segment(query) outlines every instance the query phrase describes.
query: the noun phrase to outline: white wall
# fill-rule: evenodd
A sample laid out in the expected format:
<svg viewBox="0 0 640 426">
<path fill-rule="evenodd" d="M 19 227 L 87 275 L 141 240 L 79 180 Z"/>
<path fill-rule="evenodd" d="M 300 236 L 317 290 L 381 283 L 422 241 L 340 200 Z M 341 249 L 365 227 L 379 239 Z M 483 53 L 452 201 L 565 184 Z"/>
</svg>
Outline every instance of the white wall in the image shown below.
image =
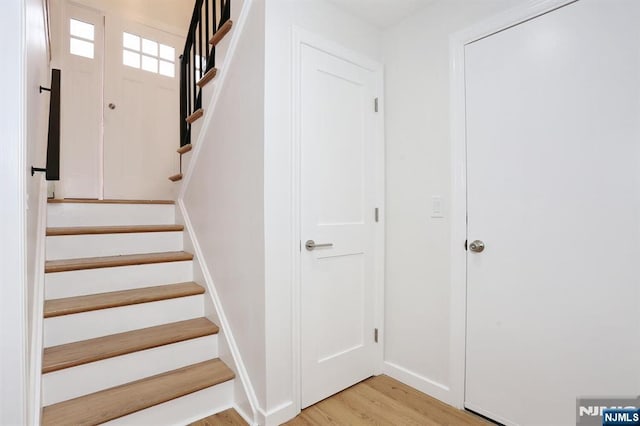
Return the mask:
<svg viewBox="0 0 640 426">
<path fill-rule="evenodd" d="M 385 327 L 385 350 L 386 372 L 424 391 L 451 403 L 457 403 L 450 393 L 450 289 L 449 258 L 451 245 L 449 211 L 451 188 L 449 122 L 449 36 L 510 7 L 516 6 L 527 0 L 437 0 L 426 8 L 386 31 L 383 38 L 383 54 L 386 70 L 385 76 L 387 168 L 387 240 Z M 431 218 L 431 196 L 443 196 L 445 208 L 445 218 Z"/>
<path fill-rule="evenodd" d="M 25 157 L 26 141 L 23 124 L 24 112 L 24 74 L 25 67 L 23 51 L 24 39 L 23 2 L 19 0 L 8 0 L 3 3 L 3 9 L 0 15 L 0 50 L 3 56 L 3 65 L 0 69 L 0 92 L 2 96 L 0 107 L 0 133 L 4 137 L 3 153 L 0 157 L 0 196 L 4 202 L 0 211 L 0 232 L 2 239 L 0 246 L 0 424 L 24 424 L 26 417 L 26 380 L 25 357 L 26 353 L 25 282 L 24 239 L 26 234 L 24 221 L 26 165 Z"/>
<path fill-rule="evenodd" d="M 375 28 L 343 12 L 333 5 L 320 0 L 268 0 L 266 13 L 265 118 L 265 183 L 265 251 L 266 323 L 267 403 L 265 409 L 269 422 L 273 424 L 291 417 L 297 413 L 299 402 L 293 391 L 298 385 L 293 375 L 296 362 L 292 357 L 294 345 L 299 345 L 298 337 L 293 335 L 293 306 L 299 302 L 292 298 L 293 284 L 294 254 L 298 247 L 293 228 L 293 214 L 292 123 L 292 56 L 292 36 L 294 27 L 314 33 L 373 59 L 380 59 L 380 32 Z"/>
<path fill-rule="evenodd" d="M 0 133 L 5 138 L 4 151 L 0 159 L 0 197 L 4 200 L 0 213 L 1 241 L 0 252 L 0 424 L 25 424 L 29 419 L 28 408 L 28 368 L 31 351 L 29 342 L 32 329 L 31 314 L 34 307 L 36 274 L 44 272 L 37 269 L 36 261 L 38 205 L 42 176 L 31 177 L 28 171 L 32 164 L 39 167 L 44 167 L 46 144 L 46 126 L 48 115 L 48 95 L 40 95 L 37 88 L 41 84 L 47 86 L 49 82 L 49 73 L 45 39 L 43 6 L 40 0 L 17 1 L 11 0 L 3 3 L 3 11 L 0 17 L 0 50 L 3 55 L 3 65 L 0 69 L 0 92 L 2 96 L 0 107 Z"/>
<path fill-rule="evenodd" d="M 264 92 L 264 7 L 263 1 L 253 1 L 244 31 L 239 35 L 238 45 L 228 69 L 215 109 L 204 104 L 205 118 L 211 125 L 203 123 L 202 134 L 194 143 L 193 158 L 184 182 L 184 206 L 202 253 L 199 262 L 205 265 L 210 273 L 232 333 L 260 405 L 266 401 L 265 378 L 265 310 L 264 265 L 264 152 L 263 148 L 264 126 L 263 100 Z"/>
<path fill-rule="evenodd" d="M 156 28 L 175 33 L 176 35 L 185 36 L 188 30 L 195 2 L 182 0 L 72 0 L 76 3 L 81 4 L 112 14 L 131 20 L 147 24 Z"/>
</svg>

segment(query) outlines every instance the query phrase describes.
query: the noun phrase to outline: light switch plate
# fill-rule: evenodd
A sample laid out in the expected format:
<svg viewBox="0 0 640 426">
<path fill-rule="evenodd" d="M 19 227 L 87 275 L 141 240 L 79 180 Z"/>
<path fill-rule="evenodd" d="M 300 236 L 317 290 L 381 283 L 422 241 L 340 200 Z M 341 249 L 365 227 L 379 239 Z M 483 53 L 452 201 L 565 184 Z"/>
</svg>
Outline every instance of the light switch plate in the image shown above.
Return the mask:
<svg viewBox="0 0 640 426">
<path fill-rule="evenodd" d="M 443 218 L 444 216 L 444 211 L 443 200 L 441 196 L 432 196 L 431 199 L 431 217 L 434 218 Z"/>
</svg>

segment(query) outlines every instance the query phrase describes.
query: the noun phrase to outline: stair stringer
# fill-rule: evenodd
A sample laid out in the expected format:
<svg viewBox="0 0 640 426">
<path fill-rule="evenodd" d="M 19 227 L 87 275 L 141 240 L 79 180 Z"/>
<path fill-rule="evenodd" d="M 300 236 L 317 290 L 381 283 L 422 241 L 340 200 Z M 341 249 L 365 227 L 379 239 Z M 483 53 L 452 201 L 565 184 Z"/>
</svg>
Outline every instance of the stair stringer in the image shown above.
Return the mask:
<svg viewBox="0 0 640 426">
<path fill-rule="evenodd" d="M 184 247 L 194 254 L 194 278 L 206 285 L 207 292 L 205 296 L 205 316 L 220 326 L 219 339 L 219 356 L 236 374 L 236 382 L 234 388 L 234 408 L 251 425 L 257 424 L 259 405 L 255 390 L 235 338 L 208 266 L 202 259 L 205 258 L 184 202 L 185 193 L 188 189 L 203 146 L 212 141 L 206 141 L 209 127 L 217 125 L 214 121 L 218 108 L 223 108 L 219 101 L 221 93 L 225 91 L 226 81 L 234 69 L 239 42 L 245 30 L 252 9 L 256 3 L 254 0 L 238 0 L 232 3 L 232 19 L 234 23 L 231 33 L 226 36 L 231 38 L 224 41 L 225 45 L 220 60 L 216 65 L 219 71 L 214 82 L 208 84 L 203 91 L 203 108 L 205 112 L 195 139 L 192 143 L 194 147 L 191 152 L 178 193 L 176 203 L 176 220 L 185 226 L 184 239 Z"/>
<path fill-rule="evenodd" d="M 177 210 L 176 215 L 177 222 L 184 225 L 184 247 L 194 254 L 193 265 L 193 279 L 206 284 L 205 303 L 205 317 L 219 325 L 218 342 L 218 356 L 236 375 L 236 379 L 240 378 L 240 383 L 236 382 L 233 388 L 234 395 L 233 400 L 235 410 L 251 425 L 256 425 L 258 401 L 255 392 L 234 337 L 212 277 L 205 262 L 199 262 L 204 257 L 182 199 L 178 199 L 176 204 Z"/>
</svg>

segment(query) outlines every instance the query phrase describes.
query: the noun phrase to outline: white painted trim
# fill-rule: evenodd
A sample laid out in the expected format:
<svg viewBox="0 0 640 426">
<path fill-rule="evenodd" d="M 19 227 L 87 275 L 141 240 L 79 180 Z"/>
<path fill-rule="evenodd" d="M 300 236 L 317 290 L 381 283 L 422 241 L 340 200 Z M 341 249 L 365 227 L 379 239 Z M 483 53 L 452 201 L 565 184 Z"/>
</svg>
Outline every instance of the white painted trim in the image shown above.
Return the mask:
<svg viewBox="0 0 640 426">
<path fill-rule="evenodd" d="M 248 398 L 252 409 L 252 415 L 253 419 L 257 418 L 258 401 L 240 352 L 220 299 L 213 279 L 206 263 L 199 261 L 200 268 L 207 287 L 207 295 L 210 296 L 218 316 L 218 318 L 231 354 L 236 364 L 237 374 Z M 183 199 L 179 197 L 177 204 L 184 222 L 185 230 L 190 239 L 193 246 L 194 254 L 197 259 L 204 259 L 203 253 L 197 237 L 195 233 L 188 213 L 185 207 Z M 255 424 L 252 420 L 249 424 Z"/>
<path fill-rule="evenodd" d="M 374 324 L 378 331 L 378 342 L 379 348 L 376 374 L 380 374 L 384 367 L 385 323 L 384 309 L 385 303 L 386 249 L 386 155 L 385 122 L 386 111 L 384 93 L 384 72 L 382 64 L 377 71 L 377 83 L 378 113 L 376 122 L 374 155 L 376 180 L 376 191 L 375 200 L 378 211 L 378 221 L 376 225 L 377 230 L 375 238 L 374 271 L 375 282 L 374 287 Z"/>
<path fill-rule="evenodd" d="M 302 342 L 301 337 L 301 281 L 302 257 L 301 250 L 294 250 L 301 242 L 301 156 L 299 120 L 300 100 L 296 93 L 300 93 L 301 57 L 300 50 L 301 42 L 299 29 L 292 27 L 291 32 L 291 82 L 292 86 L 290 91 L 291 119 L 290 139 L 291 143 L 291 156 L 289 160 L 291 165 L 291 180 L 290 185 L 292 197 L 291 204 L 291 225 L 292 245 L 293 249 L 291 262 L 292 268 L 291 310 L 292 326 L 292 396 L 295 414 L 301 413 L 302 371 L 301 346 Z"/>
<path fill-rule="evenodd" d="M 385 361 L 384 364 L 382 373 L 387 375 L 418 390 L 436 398 L 445 401 L 449 398 L 450 388 L 445 385 L 432 380 L 428 378 L 389 361 Z"/>
<path fill-rule="evenodd" d="M 273 425 L 280 425 L 287 421 L 291 419 L 291 407 L 295 406 L 294 401 L 288 401 L 281 404 L 272 409 L 267 412 L 261 408 L 258 409 L 259 416 L 257 422 L 258 425 L 272 426 Z"/>
<path fill-rule="evenodd" d="M 384 120 L 384 81 L 382 64 L 364 55 L 346 48 L 323 37 L 293 25 L 292 30 L 292 56 L 291 102 L 292 108 L 291 127 L 292 143 L 291 150 L 292 156 L 290 160 L 292 167 L 291 185 L 292 191 L 292 230 L 293 240 L 290 247 L 297 247 L 302 238 L 301 233 L 301 141 L 299 120 L 300 102 L 300 71 L 301 46 L 307 45 L 368 70 L 376 74 L 376 89 L 379 100 L 379 110 L 376 121 L 374 158 L 375 157 L 376 194 L 375 201 L 380 210 L 376 231 L 374 261 L 374 274 L 375 278 L 374 289 L 374 323 L 379 331 L 377 358 L 374 374 L 378 374 L 383 371 L 384 345 L 384 270 L 385 248 L 385 155 Z M 301 408 L 301 279 L 301 251 L 293 249 L 292 254 L 293 275 L 292 302 L 292 323 L 293 401 L 295 413 L 299 413 Z"/>
<path fill-rule="evenodd" d="M 239 18 L 234 24 L 234 28 L 230 34 L 232 37 L 226 54 L 224 66 L 220 67 L 216 79 L 216 87 L 212 95 L 209 105 L 202 108 L 207 112 L 202 119 L 202 124 L 196 141 L 192 143 L 194 147 L 191 156 L 187 170 L 184 174 L 181 186 L 177 196 L 177 200 L 183 200 L 199 158 L 202 147 L 206 142 L 204 138 L 211 123 L 217 109 L 221 91 L 225 87 L 225 83 L 235 60 L 237 47 L 250 13 L 253 6 L 254 0 L 245 0 Z"/>
<path fill-rule="evenodd" d="M 233 407 L 236 412 L 250 425 L 257 425 L 257 424 L 251 417 L 248 413 L 246 413 L 234 400 L 234 405 Z"/>
<path fill-rule="evenodd" d="M 578 0 L 531 0 L 526 3 L 498 14 L 493 17 L 454 34 L 450 38 L 450 115 L 452 204 L 451 205 L 451 258 L 450 262 L 451 284 L 450 325 L 450 391 L 440 399 L 458 408 L 464 408 L 466 333 L 466 252 L 463 245 L 467 237 L 466 125 L 465 90 L 465 58 L 464 53 L 465 45 L 574 2 Z"/>
<path fill-rule="evenodd" d="M 42 362 L 44 346 L 43 339 L 44 317 L 43 313 L 44 303 L 45 262 L 47 203 L 47 182 L 40 174 L 40 187 L 38 197 L 38 214 L 36 234 L 37 239 L 35 252 L 33 302 L 31 315 L 32 327 L 32 333 L 30 337 L 31 344 L 30 377 L 29 407 L 30 411 L 31 424 L 40 424 L 41 411 L 42 385 Z"/>
</svg>

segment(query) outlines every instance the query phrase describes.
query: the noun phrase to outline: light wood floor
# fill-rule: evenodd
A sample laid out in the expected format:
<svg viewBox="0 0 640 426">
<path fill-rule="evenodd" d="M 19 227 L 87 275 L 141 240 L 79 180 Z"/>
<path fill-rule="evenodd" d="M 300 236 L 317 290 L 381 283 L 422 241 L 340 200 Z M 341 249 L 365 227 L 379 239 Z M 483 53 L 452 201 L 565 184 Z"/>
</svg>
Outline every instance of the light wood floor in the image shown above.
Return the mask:
<svg viewBox="0 0 640 426">
<path fill-rule="evenodd" d="M 454 408 L 443 403 L 389 377 L 384 375 L 370 378 L 314 405 L 305 409 L 296 418 L 286 423 L 289 426 L 344 425 L 391 425 L 395 426 L 412 425 L 429 426 L 442 425 L 459 426 L 490 425 L 484 419 Z M 197 426 L 231 425 L 235 426 L 246 425 L 241 419 L 237 422 L 232 421 L 227 413 L 222 419 L 215 416 L 204 420 Z"/>
</svg>

